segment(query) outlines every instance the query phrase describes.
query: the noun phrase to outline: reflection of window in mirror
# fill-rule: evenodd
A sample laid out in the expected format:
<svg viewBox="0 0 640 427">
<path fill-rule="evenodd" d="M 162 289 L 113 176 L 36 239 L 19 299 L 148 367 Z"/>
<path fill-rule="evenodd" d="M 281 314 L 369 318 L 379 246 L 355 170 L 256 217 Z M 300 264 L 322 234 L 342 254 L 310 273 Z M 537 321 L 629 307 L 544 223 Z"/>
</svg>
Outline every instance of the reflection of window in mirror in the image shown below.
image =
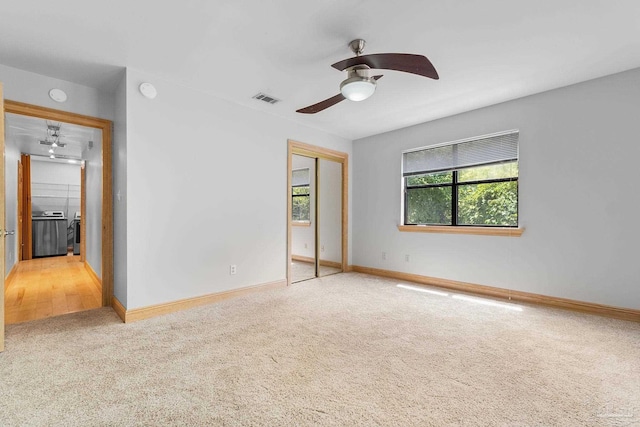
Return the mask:
<svg viewBox="0 0 640 427">
<path fill-rule="evenodd" d="M 310 224 L 310 170 L 308 168 L 293 170 L 292 173 L 292 221 L 296 224 L 301 224 L 306 225 Z"/>
</svg>

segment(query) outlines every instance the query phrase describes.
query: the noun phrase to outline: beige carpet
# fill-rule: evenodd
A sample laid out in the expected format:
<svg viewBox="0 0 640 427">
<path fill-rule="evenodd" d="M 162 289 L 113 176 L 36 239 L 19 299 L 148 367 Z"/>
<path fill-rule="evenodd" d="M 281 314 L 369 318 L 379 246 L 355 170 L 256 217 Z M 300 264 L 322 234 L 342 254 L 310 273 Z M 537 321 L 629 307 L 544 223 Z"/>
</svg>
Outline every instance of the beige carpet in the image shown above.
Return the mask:
<svg viewBox="0 0 640 427">
<path fill-rule="evenodd" d="M 275 290 L 131 324 L 122 324 L 110 309 L 101 309 L 7 327 L 6 352 L 0 355 L 0 425 L 58 425 L 62 426 L 127 425 L 302 426 L 307 425 L 353 426 L 640 426 L 640 324 L 527 306 L 520 312 L 440 295 L 422 293 L 396 287 L 396 282 L 350 272 L 309 281 L 285 289 Z"/>
</svg>

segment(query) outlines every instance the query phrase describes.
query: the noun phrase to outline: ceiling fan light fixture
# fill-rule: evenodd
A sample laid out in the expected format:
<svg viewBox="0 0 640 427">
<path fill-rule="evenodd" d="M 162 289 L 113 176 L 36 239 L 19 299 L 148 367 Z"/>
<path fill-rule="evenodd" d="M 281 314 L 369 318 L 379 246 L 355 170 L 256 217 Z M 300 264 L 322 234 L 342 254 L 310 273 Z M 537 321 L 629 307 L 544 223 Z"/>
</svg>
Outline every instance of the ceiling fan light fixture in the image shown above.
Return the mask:
<svg viewBox="0 0 640 427">
<path fill-rule="evenodd" d="M 348 78 L 341 83 L 340 88 L 341 94 L 346 98 L 352 101 L 361 101 L 367 99 L 375 92 L 376 86 L 376 81 L 372 78 L 355 75 Z"/>
</svg>

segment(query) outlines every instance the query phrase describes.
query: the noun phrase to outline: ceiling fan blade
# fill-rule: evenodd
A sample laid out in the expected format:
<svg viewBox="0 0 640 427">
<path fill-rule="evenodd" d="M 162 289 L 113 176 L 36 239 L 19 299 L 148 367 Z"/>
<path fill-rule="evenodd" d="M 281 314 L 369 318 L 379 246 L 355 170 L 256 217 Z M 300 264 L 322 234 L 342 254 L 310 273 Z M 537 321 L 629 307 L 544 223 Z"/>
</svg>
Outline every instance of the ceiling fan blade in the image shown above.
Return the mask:
<svg viewBox="0 0 640 427">
<path fill-rule="evenodd" d="M 295 112 L 306 114 L 314 114 L 332 106 L 346 99 L 341 93 L 332 97 L 307 107 L 297 110 Z"/>
<path fill-rule="evenodd" d="M 380 54 L 374 54 L 358 56 L 338 62 L 331 66 L 341 71 L 356 65 L 366 65 L 373 69 L 386 69 L 410 73 L 438 80 L 439 78 L 438 74 L 431 62 L 425 56 L 420 55 L 397 53 L 384 53 Z"/>
</svg>

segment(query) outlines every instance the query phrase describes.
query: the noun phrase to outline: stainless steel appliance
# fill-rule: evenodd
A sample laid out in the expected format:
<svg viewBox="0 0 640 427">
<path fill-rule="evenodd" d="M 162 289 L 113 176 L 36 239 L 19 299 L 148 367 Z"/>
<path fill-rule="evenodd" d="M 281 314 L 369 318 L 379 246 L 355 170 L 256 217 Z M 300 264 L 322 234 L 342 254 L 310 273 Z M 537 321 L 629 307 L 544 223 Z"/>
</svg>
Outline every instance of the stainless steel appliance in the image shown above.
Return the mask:
<svg viewBox="0 0 640 427">
<path fill-rule="evenodd" d="M 67 221 L 62 211 L 44 211 L 40 215 L 32 217 L 32 238 L 33 258 L 41 257 L 67 255 Z"/>
</svg>

